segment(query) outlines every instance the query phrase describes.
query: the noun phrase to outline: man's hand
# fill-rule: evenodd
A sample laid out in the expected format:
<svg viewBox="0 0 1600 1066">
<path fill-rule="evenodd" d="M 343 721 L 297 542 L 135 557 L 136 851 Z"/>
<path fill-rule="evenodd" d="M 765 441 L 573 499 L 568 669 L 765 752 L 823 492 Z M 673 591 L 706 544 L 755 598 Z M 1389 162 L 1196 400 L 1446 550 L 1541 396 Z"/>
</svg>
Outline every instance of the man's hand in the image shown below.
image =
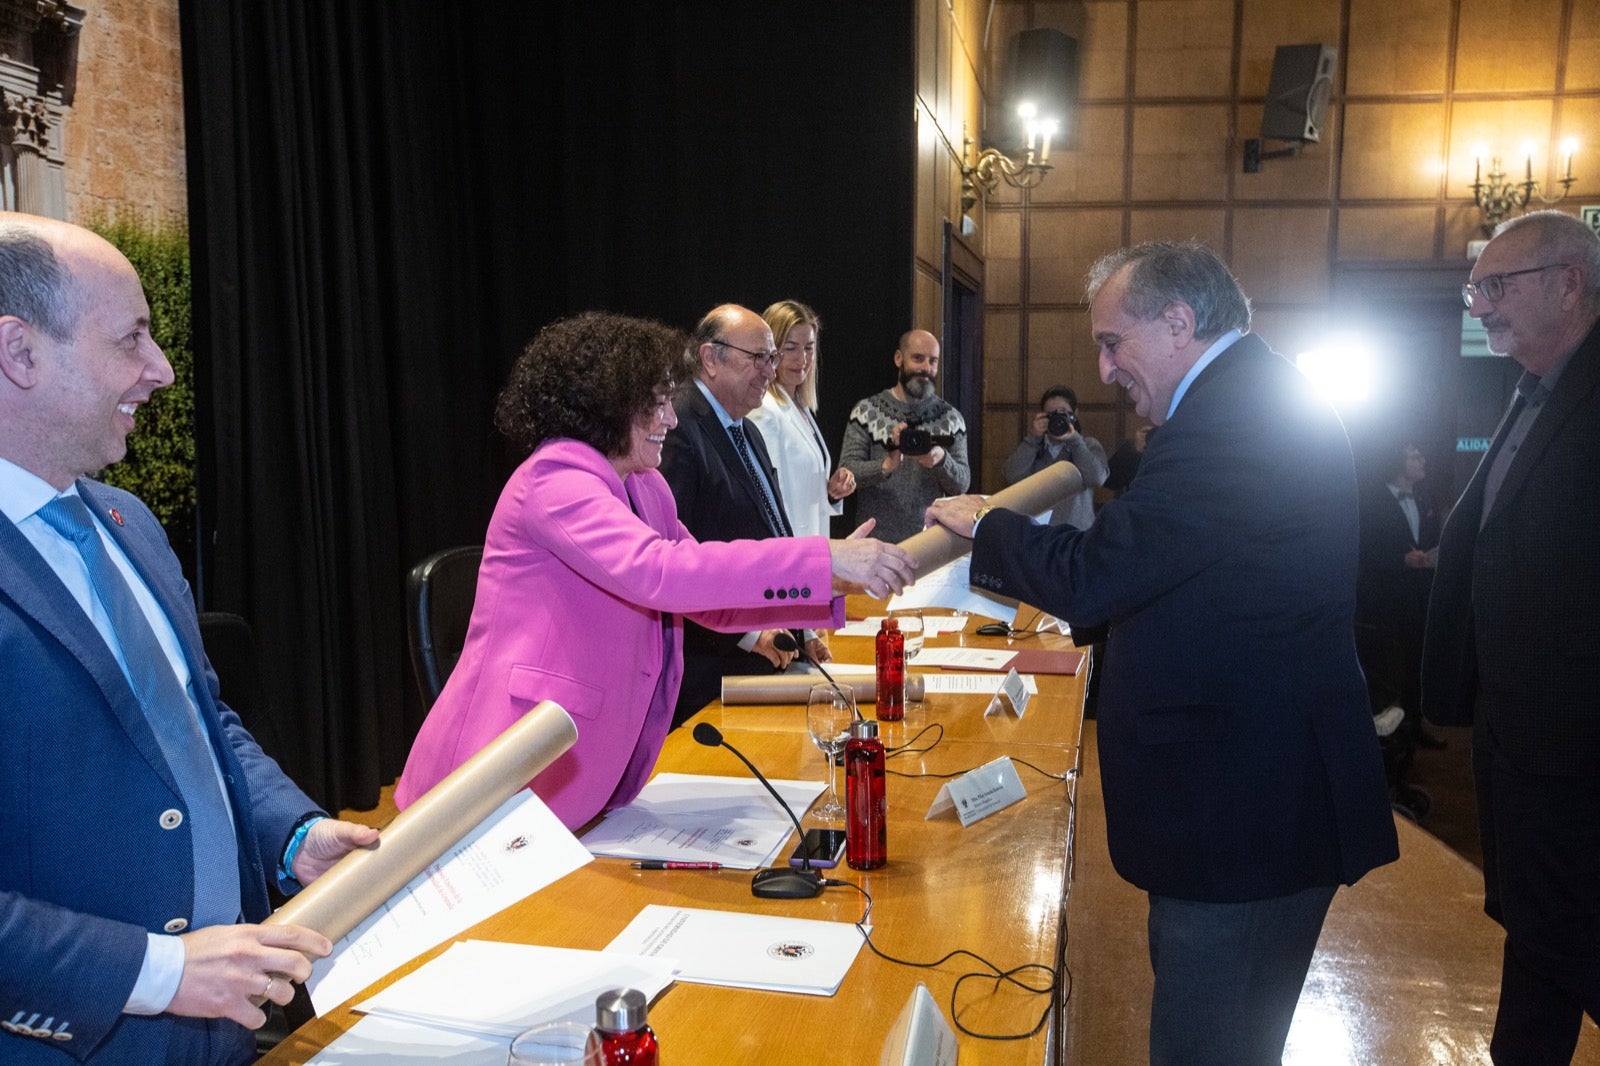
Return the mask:
<svg viewBox="0 0 1600 1066">
<path fill-rule="evenodd" d="M 885 456 L 882 462 L 882 470 L 885 476 L 891 475 L 898 470 L 904 459 L 904 454 L 899 449 L 900 435 L 907 426 L 905 422 L 895 424 L 890 443 L 892 447 Z"/>
<path fill-rule="evenodd" d="M 942 463 L 947 455 L 943 446 L 935 445 L 929 453 L 915 457 L 917 462 L 925 468 L 931 469 Z"/>
<path fill-rule="evenodd" d="M 379 840 L 379 831 L 375 828 L 325 817 L 311 826 L 293 860 L 291 873 L 302 886 L 312 883 L 347 853 L 355 849 L 374 845 Z"/>
<path fill-rule="evenodd" d="M 265 1012 L 251 1000 L 268 999 L 283 1006 L 295 995 L 291 982 L 304 982 L 312 971 L 307 956 L 322 958 L 333 950 L 329 939 L 307 928 L 291 925 L 271 926 L 243 925 L 208 927 L 180 936 L 186 956 L 178 990 L 167 1008 L 167 1013 L 188 1017 L 229 1019 L 254 1030 L 265 1023 Z"/>
<path fill-rule="evenodd" d="M 971 538 L 977 513 L 986 503 L 986 497 L 970 493 L 969 495 L 936 499 L 925 513 L 925 525 L 930 526 L 936 523 L 963 537 Z"/>
<path fill-rule="evenodd" d="M 762 655 L 772 663 L 777 670 L 783 670 L 795 657 L 795 653 L 781 650 L 775 645 L 775 635 L 781 632 L 785 634 L 789 631 L 773 629 L 762 631 L 752 649 L 756 653 Z"/>
<path fill-rule="evenodd" d="M 897 545 L 871 539 L 867 536 L 875 526 L 875 519 L 868 519 L 844 540 L 829 541 L 832 560 L 834 594 L 864 591 L 876 598 L 883 598 L 900 592 L 914 580 L 916 559 Z"/>
<path fill-rule="evenodd" d="M 853 474 L 848 468 L 840 467 L 834 473 L 827 484 L 826 490 L 830 500 L 840 500 L 852 494 L 856 488 L 856 482 Z"/>
<path fill-rule="evenodd" d="M 831 662 L 833 657 L 827 644 L 819 637 L 813 637 L 806 642 L 806 651 L 813 662 Z"/>
</svg>

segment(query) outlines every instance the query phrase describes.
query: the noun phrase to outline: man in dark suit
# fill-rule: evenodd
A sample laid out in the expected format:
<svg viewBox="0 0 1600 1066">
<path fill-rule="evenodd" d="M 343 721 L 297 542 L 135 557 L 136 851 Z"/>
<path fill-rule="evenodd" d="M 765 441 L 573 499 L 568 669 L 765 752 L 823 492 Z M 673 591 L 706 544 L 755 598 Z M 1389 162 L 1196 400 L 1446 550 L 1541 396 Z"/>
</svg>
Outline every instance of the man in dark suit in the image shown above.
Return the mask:
<svg viewBox="0 0 1600 1066">
<path fill-rule="evenodd" d="M 1486 911 L 1506 929 L 1501 990 L 1490 1054 L 1497 1063 L 1567 1063 L 1574 1052 L 1584 1012 L 1600 1022 L 1600 549 L 1600 239 L 1574 216 L 1543 210 L 1502 223 L 1475 265 L 1462 296 L 1486 329 L 1491 351 L 1513 359 L 1526 370 L 1488 451 L 1444 525 L 1428 616 L 1422 676 L 1424 714 L 1433 722 L 1474 725 L 1474 763 L 1484 859 Z"/>
<path fill-rule="evenodd" d="M 259 999 L 285 1004 L 311 971 L 305 955 L 327 955 L 330 942 L 308 928 L 254 926 L 268 914 L 267 877 L 291 891 L 315 878 L 352 847 L 373 843 L 376 830 L 327 819 L 260 749 L 218 695 L 218 682 L 205 657 L 189 591 L 157 520 L 136 498 L 86 477 L 122 457 L 141 404 L 174 379 L 172 369 L 149 333 L 149 311 L 136 272 L 110 244 L 76 225 L 6 213 L 0 218 L 0 619 L 0 893 L 0 1061 L 25 1064 L 63 1061 L 229 1063 L 253 1059 L 252 1029 L 265 1022 Z"/>
<path fill-rule="evenodd" d="M 660 470 L 672 489 L 681 522 L 697 540 L 729 541 L 791 535 L 777 477 L 760 432 L 744 417 L 759 406 L 774 376 L 779 355 L 766 322 L 755 312 L 737 305 L 721 305 L 705 315 L 690 337 L 689 353 L 695 365 L 695 377 L 673 400 L 679 424 L 666 434 Z M 673 723 L 679 725 L 719 696 L 722 676 L 767 673 L 784 669 L 795 655 L 776 646 L 779 629 L 741 634 L 718 633 L 688 621 L 684 626 L 684 675 Z M 812 653 L 827 654 L 817 642 Z"/>
<path fill-rule="evenodd" d="M 1155 981 L 1150 1032 L 1151 1062 L 1164 1065 L 1277 1063 L 1320 929 L 1336 888 L 1397 857 L 1397 840 L 1353 636 L 1358 515 L 1353 460 L 1339 419 L 1301 373 L 1247 331 L 1250 305 L 1221 261 L 1202 245 L 1152 242 L 1102 258 L 1090 275 L 1091 318 L 1103 379 L 1127 388 L 1139 414 L 1162 428 L 1150 438 L 1137 476 L 1123 496 L 1104 505 L 1090 530 L 1043 526 L 970 495 L 934 503 L 928 515 L 959 534 L 973 535 L 972 584 L 1037 605 L 1071 622 L 1075 635 L 1109 625 L 1098 707 L 1098 740 L 1110 854 L 1120 875 L 1149 893 L 1149 947 Z"/>
<path fill-rule="evenodd" d="M 1389 745 L 1397 771 L 1419 742 L 1444 743 L 1427 738 L 1421 727 L 1420 682 L 1422 633 L 1436 557 L 1440 524 L 1437 510 L 1420 487 L 1426 476 L 1426 459 L 1416 443 L 1408 441 L 1387 451 L 1380 476 L 1362 492 L 1360 511 L 1360 561 L 1357 594 L 1358 648 L 1380 718 L 1394 717 L 1379 733 L 1396 737 Z"/>
</svg>

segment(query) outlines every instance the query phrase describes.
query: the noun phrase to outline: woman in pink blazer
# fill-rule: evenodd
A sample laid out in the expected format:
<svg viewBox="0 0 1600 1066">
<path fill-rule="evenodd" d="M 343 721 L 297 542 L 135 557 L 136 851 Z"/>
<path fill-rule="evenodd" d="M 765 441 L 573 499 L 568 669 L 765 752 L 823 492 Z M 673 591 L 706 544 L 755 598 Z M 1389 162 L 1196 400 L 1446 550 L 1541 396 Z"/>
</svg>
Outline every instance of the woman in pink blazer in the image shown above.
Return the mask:
<svg viewBox="0 0 1600 1066">
<path fill-rule="evenodd" d="M 634 797 L 648 778 L 668 730 L 682 675 L 682 617 L 722 630 L 840 626 L 844 601 L 833 593 L 863 587 L 879 596 L 904 587 L 914 563 L 901 549 L 857 534 L 844 541 L 808 538 L 698 543 L 680 523 L 668 485 L 657 471 L 665 433 L 677 423 L 670 400 L 675 376 L 685 368 L 683 335 L 662 325 L 610 314 L 589 313 L 549 325 L 526 347 L 500 399 L 496 420 L 501 431 L 534 451 L 509 479 L 490 521 L 472 616 L 461 657 L 416 739 L 394 797 L 402 810 L 540 701 L 552 699 L 573 715 L 578 742 L 530 784 L 565 824 L 574 829 Z"/>
</svg>

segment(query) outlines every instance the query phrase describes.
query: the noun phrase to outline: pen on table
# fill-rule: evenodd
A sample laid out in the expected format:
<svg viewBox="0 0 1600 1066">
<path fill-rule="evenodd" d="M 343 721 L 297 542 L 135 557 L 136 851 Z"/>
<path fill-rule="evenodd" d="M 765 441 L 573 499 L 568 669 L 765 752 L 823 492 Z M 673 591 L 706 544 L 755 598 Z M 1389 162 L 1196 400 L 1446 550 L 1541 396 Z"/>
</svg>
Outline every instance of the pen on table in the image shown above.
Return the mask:
<svg viewBox="0 0 1600 1066">
<path fill-rule="evenodd" d="M 644 870 L 717 870 L 721 869 L 721 864 L 716 862 L 697 862 L 649 860 L 632 862 L 631 866 L 635 869 Z"/>
</svg>

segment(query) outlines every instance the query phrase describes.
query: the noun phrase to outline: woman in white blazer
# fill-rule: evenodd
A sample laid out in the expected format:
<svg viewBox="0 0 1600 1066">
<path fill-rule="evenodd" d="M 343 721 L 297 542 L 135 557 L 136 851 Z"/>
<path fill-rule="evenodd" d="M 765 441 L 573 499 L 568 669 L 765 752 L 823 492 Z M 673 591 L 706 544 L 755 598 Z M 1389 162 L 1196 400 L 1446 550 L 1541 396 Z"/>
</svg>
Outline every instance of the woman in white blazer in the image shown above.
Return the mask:
<svg viewBox="0 0 1600 1066">
<path fill-rule="evenodd" d="M 775 375 L 761 406 L 748 416 L 759 428 L 776 467 L 790 525 L 795 536 L 828 536 L 831 516 L 842 513 L 842 500 L 855 490 L 854 476 L 843 467 L 832 471 L 833 460 L 814 415 L 817 404 L 819 318 L 808 306 L 793 300 L 784 300 L 769 306 L 763 314 L 781 357 Z"/>
</svg>

